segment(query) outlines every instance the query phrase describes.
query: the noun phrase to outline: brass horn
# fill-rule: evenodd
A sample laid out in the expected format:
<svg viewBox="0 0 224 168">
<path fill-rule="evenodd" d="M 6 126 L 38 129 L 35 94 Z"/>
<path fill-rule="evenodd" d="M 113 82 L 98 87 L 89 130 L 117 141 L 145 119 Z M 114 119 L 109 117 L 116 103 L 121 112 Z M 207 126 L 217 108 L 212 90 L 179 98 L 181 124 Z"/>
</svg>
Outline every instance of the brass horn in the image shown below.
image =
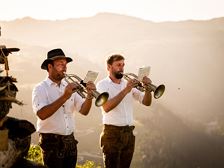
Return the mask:
<svg viewBox="0 0 224 168">
<path fill-rule="evenodd" d="M 82 98 L 86 98 L 86 95 L 83 93 L 87 93 L 86 89 L 85 86 L 86 88 L 86 83 L 84 83 L 82 79 L 76 75 L 74 74 L 65 74 L 65 81 L 68 83 L 76 83 L 78 85 L 78 89 L 76 91 Z M 97 91 L 93 91 L 93 96 L 94 96 L 96 100 L 95 99 L 95 104 L 97 107 L 101 106 L 106 103 L 107 99 L 108 101 L 109 93 L 107 92 L 100 93 Z"/>
<path fill-rule="evenodd" d="M 143 86 L 143 84 L 138 80 L 138 76 L 133 73 L 126 73 L 122 74 L 124 78 L 124 79 L 128 80 L 132 79 L 136 79 L 139 82 L 137 86 L 135 87 L 139 90 L 143 92 L 147 90 L 152 90 L 154 93 L 154 98 L 156 99 L 160 98 L 163 94 L 165 90 L 165 85 L 162 84 L 158 86 L 156 86 L 152 84 L 146 85 L 148 86 Z"/>
</svg>

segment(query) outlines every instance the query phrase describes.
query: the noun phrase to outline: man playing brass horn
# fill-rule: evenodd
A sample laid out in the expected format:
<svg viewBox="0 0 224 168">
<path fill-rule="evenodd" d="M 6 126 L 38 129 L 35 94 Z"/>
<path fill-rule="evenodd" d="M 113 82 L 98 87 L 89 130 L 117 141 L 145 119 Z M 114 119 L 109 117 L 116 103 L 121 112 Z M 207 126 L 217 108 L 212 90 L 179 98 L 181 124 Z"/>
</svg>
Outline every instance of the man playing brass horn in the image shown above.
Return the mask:
<svg viewBox="0 0 224 168">
<path fill-rule="evenodd" d="M 124 57 L 120 55 L 113 55 L 108 58 L 107 63 L 107 69 L 109 74 L 106 78 L 102 80 L 97 83 L 97 90 L 101 92 L 108 92 L 109 96 L 108 101 L 100 108 L 102 109 L 103 121 L 104 126 L 100 141 L 104 159 L 104 166 L 107 168 L 129 168 L 130 166 L 134 151 L 135 141 L 135 137 L 133 134 L 134 127 L 133 122 L 133 104 L 132 100 L 133 98 L 146 106 L 150 106 L 152 98 L 151 94 L 151 90 L 147 90 L 143 93 L 135 88 L 139 82 L 135 79 L 131 79 L 127 81 L 123 79 L 124 64 Z M 147 77 L 143 77 L 143 84 L 147 85 L 152 81 Z"/>
<path fill-rule="evenodd" d="M 43 81 L 36 86 L 33 90 L 32 96 L 33 110 L 37 116 L 37 131 L 40 136 L 40 145 L 42 149 L 44 163 L 47 167 L 52 168 L 74 168 L 76 164 L 77 158 L 77 145 L 78 141 L 74 137 L 73 133 L 74 129 L 74 119 L 73 115 L 74 111 L 79 111 L 81 114 L 86 115 L 89 113 L 91 107 L 92 101 L 92 91 L 97 90 L 93 82 L 88 82 L 86 87 L 87 91 L 87 95 L 86 98 L 83 98 L 76 92 L 73 91 L 79 86 L 74 83 L 68 83 L 63 79 L 65 75 L 67 68 L 67 64 L 73 60 L 69 57 L 66 57 L 64 53 L 61 49 L 54 49 L 49 51 L 47 55 L 47 59 L 42 63 L 41 68 L 48 71 L 48 77 Z"/>
</svg>

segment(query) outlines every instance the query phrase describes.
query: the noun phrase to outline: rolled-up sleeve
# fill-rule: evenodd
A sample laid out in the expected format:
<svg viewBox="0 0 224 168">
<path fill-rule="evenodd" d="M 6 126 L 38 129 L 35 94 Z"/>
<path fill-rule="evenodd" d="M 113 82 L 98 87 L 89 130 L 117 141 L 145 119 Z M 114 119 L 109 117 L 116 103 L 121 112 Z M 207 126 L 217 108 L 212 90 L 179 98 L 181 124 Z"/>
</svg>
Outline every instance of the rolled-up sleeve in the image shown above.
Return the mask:
<svg viewBox="0 0 224 168">
<path fill-rule="evenodd" d="M 80 111 L 81 108 L 83 103 L 84 103 L 85 99 L 83 99 L 77 92 L 75 93 L 74 94 L 74 105 L 75 111 Z"/>
<path fill-rule="evenodd" d="M 45 89 L 39 86 L 38 86 L 34 88 L 32 94 L 32 102 L 33 112 L 35 113 L 48 104 L 50 103 L 47 101 L 47 97 Z"/>
<path fill-rule="evenodd" d="M 132 89 L 132 94 L 135 100 L 139 101 L 139 103 L 142 103 L 144 96 L 144 92 L 142 92 L 135 88 Z"/>
</svg>

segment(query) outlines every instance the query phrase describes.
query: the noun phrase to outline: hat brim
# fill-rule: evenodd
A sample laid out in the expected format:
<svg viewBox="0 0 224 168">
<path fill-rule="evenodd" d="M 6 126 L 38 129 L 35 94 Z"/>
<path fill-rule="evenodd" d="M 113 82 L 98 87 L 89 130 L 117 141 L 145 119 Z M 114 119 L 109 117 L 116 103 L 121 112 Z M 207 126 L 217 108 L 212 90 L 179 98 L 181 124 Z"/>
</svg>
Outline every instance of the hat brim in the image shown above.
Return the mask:
<svg viewBox="0 0 224 168">
<path fill-rule="evenodd" d="M 44 61 L 41 66 L 41 69 L 47 70 L 47 65 L 52 61 L 58 59 L 66 59 L 67 63 L 74 61 L 71 59 L 73 58 L 62 56 L 56 56 L 53 58 L 44 60 Z"/>
</svg>

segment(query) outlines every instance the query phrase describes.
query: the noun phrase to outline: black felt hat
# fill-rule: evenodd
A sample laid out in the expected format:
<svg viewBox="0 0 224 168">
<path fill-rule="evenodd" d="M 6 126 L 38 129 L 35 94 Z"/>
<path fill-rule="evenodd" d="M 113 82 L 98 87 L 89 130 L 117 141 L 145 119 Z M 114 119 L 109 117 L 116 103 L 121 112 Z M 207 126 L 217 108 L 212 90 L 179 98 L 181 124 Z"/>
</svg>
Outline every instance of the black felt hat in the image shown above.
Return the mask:
<svg viewBox="0 0 224 168">
<path fill-rule="evenodd" d="M 54 60 L 63 58 L 66 59 L 67 63 L 71 62 L 72 60 L 72 58 L 68 57 L 66 57 L 62 49 L 58 48 L 56 49 L 54 49 L 48 52 L 47 57 L 46 61 L 45 59 L 41 66 L 41 69 L 47 70 L 47 66 L 50 62 Z"/>
</svg>

